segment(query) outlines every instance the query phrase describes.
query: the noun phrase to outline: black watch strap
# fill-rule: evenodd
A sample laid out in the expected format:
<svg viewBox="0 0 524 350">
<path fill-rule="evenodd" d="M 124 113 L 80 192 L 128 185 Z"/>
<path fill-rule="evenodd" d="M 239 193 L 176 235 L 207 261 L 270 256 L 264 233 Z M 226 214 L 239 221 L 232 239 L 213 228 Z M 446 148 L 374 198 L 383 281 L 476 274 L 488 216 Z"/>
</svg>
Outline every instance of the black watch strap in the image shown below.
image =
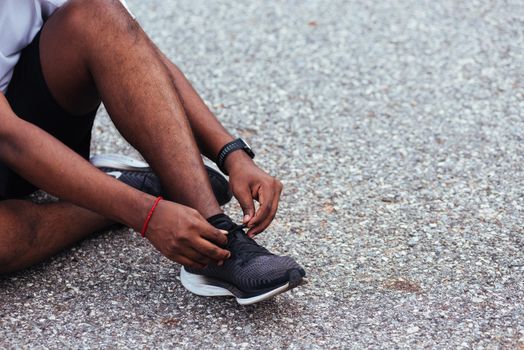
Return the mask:
<svg viewBox="0 0 524 350">
<path fill-rule="evenodd" d="M 228 143 L 222 147 L 217 157 L 217 165 L 224 174 L 229 175 L 224 166 L 225 161 L 228 156 L 233 152 L 237 150 L 242 150 L 246 152 L 252 159 L 256 156 L 250 147 L 242 138 L 240 138 Z"/>
</svg>

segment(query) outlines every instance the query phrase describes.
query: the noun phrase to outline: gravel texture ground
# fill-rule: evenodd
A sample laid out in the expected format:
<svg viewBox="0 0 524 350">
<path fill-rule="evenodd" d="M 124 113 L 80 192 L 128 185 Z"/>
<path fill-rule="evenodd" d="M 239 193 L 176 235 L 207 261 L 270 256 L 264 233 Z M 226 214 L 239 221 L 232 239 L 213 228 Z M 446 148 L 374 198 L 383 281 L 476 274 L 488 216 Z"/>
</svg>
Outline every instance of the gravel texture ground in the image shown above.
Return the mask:
<svg viewBox="0 0 524 350">
<path fill-rule="evenodd" d="M 294 255 L 305 267 L 309 276 L 307 285 L 256 306 L 243 307 L 226 298 L 206 299 L 189 294 L 178 281 L 179 266 L 165 259 L 135 233 L 125 229 L 103 233 L 30 270 L 0 279 L 0 347 L 104 348 L 524 348 L 524 141 L 524 5 L 521 0 L 493 1 L 412 0 L 394 1 L 315 0 L 301 1 L 129 1 L 130 7 L 151 37 L 184 70 L 216 114 L 232 132 L 249 140 L 257 153 L 257 163 L 282 180 L 286 187 L 277 220 L 258 240 L 276 253 Z M 103 110 L 95 126 L 93 152 L 137 154 L 118 134 Z M 226 207 L 231 216 L 241 218 L 236 202 Z"/>
</svg>

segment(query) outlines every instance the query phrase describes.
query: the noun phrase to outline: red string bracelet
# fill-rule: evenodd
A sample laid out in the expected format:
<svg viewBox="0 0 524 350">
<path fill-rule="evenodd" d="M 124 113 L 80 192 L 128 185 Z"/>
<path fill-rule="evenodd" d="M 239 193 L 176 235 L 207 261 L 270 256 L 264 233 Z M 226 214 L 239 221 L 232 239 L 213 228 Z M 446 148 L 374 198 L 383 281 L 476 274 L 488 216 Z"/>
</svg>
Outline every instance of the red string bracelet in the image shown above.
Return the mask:
<svg viewBox="0 0 524 350">
<path fill-rule="evenodd" d="M 160 196 L 158 197 L 157 197 L 146 219 L 144 223 L 143 227 L 141 231 L 141 236 L 144 238 L 148 227 L 149 222 L 158 204 L 163 198 L 164 197 Z"/>
</svg>

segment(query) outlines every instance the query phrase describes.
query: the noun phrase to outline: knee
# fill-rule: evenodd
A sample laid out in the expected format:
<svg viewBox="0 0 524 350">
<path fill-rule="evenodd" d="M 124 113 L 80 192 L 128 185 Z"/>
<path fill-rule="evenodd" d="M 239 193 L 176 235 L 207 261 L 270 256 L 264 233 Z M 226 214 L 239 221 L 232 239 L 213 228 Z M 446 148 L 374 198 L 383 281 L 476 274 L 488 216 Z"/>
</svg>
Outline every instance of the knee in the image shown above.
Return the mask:
<svg viewBox="0 0 524 350">
<path fill-rule="evenodd" d="M 13 271 L 12 267 L 16 263 L 17 257 L 19 254 L 18 249 L 11 243 L 14 243 L 12 237 L 8 237 L 12 234 L 8 234 L 7 237 L 0 237 L 0 274 L 8 273 Z"/>
<path fill-rule="evenodd" d="M 37 236 L 36 226 L 33 219 L 26 217 L 22 219 L 16 205 L 17 200 L 12 203 L 2 203 L 0 214 L 0 274 L 13 272 L 15 267 L 22 256 L 33 247 Z"/>
<path fill-rule="evenodd" d="M 14 234 L 9 237 L 0 237 L 0 275 L 14 272 L 20 269 L 20 263 L 24 258 L 25 254 L 34 248 L 32 238 L 37 234 L 27 231 L 29 232 L 19 232 L 23 237 L 15 237 Z"/>
<path fill-rule="evenodd" d="M 134 32 L 138 30 L 139 26 L 119 0 L 72 0 L 62 7 L 56 15 L 63 20 L 64 29 L 73 34 L 78 34 L 77 38 L 88 38 L 90 33 L 92 37 L 99 40 L 102 32 L 113 37 L 113 34 Z"/>
</svg>

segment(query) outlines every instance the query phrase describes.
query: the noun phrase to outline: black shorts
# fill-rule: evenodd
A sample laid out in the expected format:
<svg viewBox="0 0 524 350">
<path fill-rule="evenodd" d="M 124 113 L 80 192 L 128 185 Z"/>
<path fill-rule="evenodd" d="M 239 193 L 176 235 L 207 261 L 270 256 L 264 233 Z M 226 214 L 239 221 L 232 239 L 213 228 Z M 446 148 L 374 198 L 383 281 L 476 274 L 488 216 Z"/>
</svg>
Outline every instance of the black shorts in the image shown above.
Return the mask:
<svg viewBox="0 0 524 350">
<path fill-rule="evenodd" d="M 43 75 L 40 59 L 39 41 L 40 37 L 40 32 L 34 39 L 31 44 L 22 51 L 20 59 L 15 68 L 13 76 L 5 95 L 12 109 L 17 116 L 35 125 L 49 133 L 87 160 L 89 157 L 92 125 L 98 108 L 83 116 L 74 116 L 67 112 L 57 103 L 49 90 Z M 16 174 L 0 162 L 0 199 L 5 199 L 26 196 L 37 190 L 37 188 Z"/>
</svg>

